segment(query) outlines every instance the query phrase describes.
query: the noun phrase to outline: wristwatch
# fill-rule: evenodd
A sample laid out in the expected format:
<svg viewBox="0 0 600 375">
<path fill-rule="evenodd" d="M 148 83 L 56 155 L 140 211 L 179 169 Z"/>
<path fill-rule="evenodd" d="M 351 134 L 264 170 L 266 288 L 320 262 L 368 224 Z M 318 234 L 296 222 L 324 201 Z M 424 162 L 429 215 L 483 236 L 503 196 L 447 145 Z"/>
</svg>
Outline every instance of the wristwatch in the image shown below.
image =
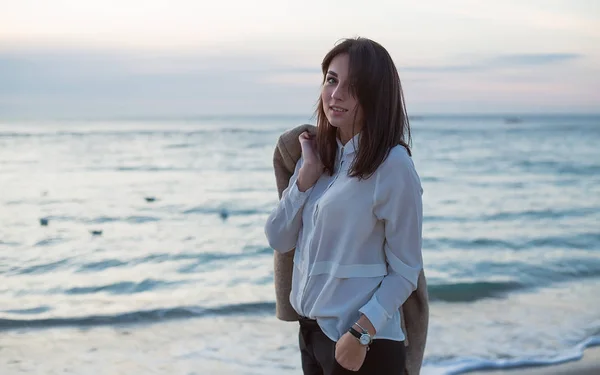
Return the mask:
<svg viewBox="0 0 600 375">
<path fill-rule="evenodd" d="M 352 327 L 350 327 L 348 331 L 355 337 L 359 340 L 360 344 L 368 347 L 372 342 L 372 338 L 370 334 L 366 330 L 362 330 L 362 332 L 359 332 Z"/>
</svg>

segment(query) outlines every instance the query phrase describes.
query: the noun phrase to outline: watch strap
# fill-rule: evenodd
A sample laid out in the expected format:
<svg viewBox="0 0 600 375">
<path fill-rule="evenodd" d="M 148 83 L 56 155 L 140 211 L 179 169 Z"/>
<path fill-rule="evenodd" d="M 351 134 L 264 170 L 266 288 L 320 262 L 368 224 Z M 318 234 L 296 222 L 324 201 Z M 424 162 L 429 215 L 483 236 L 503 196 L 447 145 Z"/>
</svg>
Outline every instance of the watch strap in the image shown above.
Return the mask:
<svg viewBox="0 0 600 375">
<path fill-rule="evenodd" d="M 355 337 L 356 337 L 359 342 L 362 345 L 366 346 L 367 350 L 371 349 L 370 348 L 369 346 L 372 341 L 372 339 L 368 333 L 367 332 L 361 333 L 356 330 L 352 327 L 350 327 L 348 331 L 349 332 Z M 361 341 L 361 337 L 364 336 L 368 336 L 370 342 L 367 344 L 363 344 Z"/>
<path fill-rule="evenodd" d="M 355 337 L 360 340 L 362 333 L 359 332 L 352 327 L 350 327 L 348 331 Z"/>
</svg>

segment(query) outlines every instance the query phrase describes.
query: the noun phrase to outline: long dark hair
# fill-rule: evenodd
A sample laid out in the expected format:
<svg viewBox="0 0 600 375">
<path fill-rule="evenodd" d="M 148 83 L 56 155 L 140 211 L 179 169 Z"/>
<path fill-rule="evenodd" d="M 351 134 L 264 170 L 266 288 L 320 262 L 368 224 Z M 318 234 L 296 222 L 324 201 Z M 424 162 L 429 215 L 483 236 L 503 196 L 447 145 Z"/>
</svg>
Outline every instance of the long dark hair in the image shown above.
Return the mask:
<svg viewBox="0 0 600 375">
<path fill-rule="evenodd" d="M 333 58 L 346 52 L 349 56 L 349 70 L 350 94 L 354 96 L 362 108 L 364 121 L 358 147 L 358 152 L 350 169 L 350 176 L 362 179 L 370 177 L 386 158 L 391 148 L 397 145 L 403 145 L 411 156 L 410 146 L 411 140 L 410 128 L 399 75 L 394 63 L 386 49 L 378 43 L 366 38 L 344 39 L 333 47 L 322 60 L 323 83 L 325 83 L 326 73 Z M 317 148 L 326 172 L 333 175 L 337 146 L 337 129 L 328 122 L 322 100 L 319 96 L 316 112 L 317 122 Z"/>
</svg>

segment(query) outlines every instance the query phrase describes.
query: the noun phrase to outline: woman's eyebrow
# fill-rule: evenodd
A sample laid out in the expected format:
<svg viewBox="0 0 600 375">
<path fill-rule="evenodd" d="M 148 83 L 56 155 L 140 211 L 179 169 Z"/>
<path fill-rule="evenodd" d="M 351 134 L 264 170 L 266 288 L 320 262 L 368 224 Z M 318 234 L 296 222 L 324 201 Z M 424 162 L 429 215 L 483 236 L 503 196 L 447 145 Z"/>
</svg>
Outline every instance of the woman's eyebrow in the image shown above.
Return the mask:
<svg viewBox="0 0 600 375">
<path fill-rule="evenodd" d="M 336 73 L 333 71 L 329 70 L 327 73 L 335 77 L 338 77 L 337 73 Z"/>
</svg>

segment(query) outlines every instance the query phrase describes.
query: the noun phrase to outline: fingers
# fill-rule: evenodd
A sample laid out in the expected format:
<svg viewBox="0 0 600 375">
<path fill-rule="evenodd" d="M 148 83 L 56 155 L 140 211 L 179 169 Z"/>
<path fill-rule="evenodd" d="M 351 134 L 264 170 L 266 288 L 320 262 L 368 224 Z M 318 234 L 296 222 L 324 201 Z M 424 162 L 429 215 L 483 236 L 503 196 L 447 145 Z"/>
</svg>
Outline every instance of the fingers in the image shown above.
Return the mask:
<svg viewBox="0 0 600 375">
<path fill-rule="evenodd" d="M 311 140 L 315 137 L 308 132 L 309 131 L 305 131 L 299 135 L 299 139 Z"/>
<path fill-rule="evenodd" d="M 298 138 L 299 141 L 302 147 L 310 146 L 313 148 L 316 146 L 315 137 L 311 135 L 307 132 L 303 132 Z"/>
</svg>

